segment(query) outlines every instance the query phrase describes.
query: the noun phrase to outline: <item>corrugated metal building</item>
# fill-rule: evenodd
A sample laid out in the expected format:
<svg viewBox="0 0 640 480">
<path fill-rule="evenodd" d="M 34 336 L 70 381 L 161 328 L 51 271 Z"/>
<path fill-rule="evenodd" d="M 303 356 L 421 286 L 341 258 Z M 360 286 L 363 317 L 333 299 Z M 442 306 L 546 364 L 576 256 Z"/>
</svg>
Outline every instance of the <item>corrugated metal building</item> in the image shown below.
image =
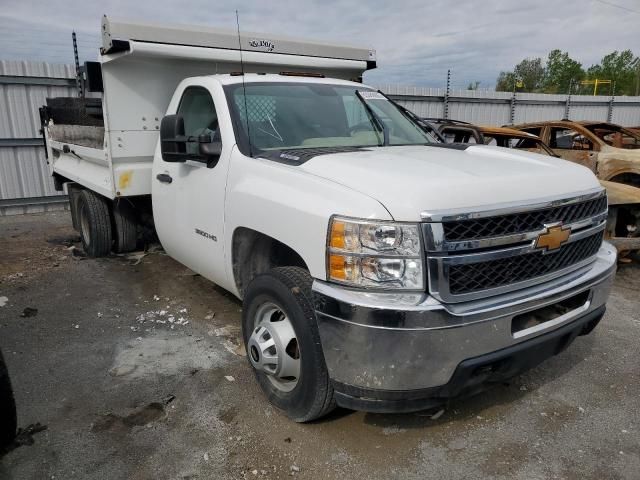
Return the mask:
<svg viewBox="0 0 640 480">
<path fill-rule="evenodd" d="M 47 97 L 76 96 L 75 71 L 72 65 L 50 64 L 38 62 L 0 61 L 0 215 L 39 211 L 55 208 L 66 208 L 66 198 L 55 191 L 47 167 L 40 133 L 38 108 L 44 104 Z M 445 117 L 485 125 L 500 125 L 562 118 L 566 117 L 576 120 L 608 120 L 626 126 L 640 125 L 640 97 L 605 97 L 556 95 L 498 92 L 483 90 L 452 90 L 392 85 L 386 85 L 380 89 L 418 115 L 424 117 Z"/>
<path fill-rule="evenodd" d="M 75 86 L 75 70 L 71 65 L 53 64 L 38 62 L 0 61 L 0 215 L 40 211 L 55 208 L 64 208 L 67 199 L 54 190 L 53 183 L 46 165 L 42 138 L 39 132 L 40 127 L 38 108 L 46 103 L 46 97 L 73 96 L 77 93 Z"/>
<path fill-rule="evenodd" d="M 640 125 L 640 97 L 615 96 L 617 97 L 562 95 L 498 92 L 486 90 L 464 90 L 452 89 L 447 93 L 446 89 L 413 87 L 393 85 L 384 85 L 381 90 L 410 110 L 422 117 L 443 118 L 447 109 L 447 118 L 465 121 L 482 125 L 498 126 L 545 120 L 559 119 L 567 117 L 573 120 L 594 120 L 607 121 L 611 112 L 611 122 L 626 126 Z"/>
</svg>

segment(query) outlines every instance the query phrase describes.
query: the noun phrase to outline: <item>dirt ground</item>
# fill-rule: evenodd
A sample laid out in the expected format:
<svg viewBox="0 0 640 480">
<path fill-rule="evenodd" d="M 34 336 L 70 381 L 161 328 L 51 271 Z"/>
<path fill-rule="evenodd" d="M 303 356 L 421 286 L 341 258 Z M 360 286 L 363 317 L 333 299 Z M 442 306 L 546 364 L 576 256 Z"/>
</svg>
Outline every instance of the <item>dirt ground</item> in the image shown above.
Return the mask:
<svg viewBox="0 0 640 480">
<path fill-rule="evenodd" d="M 233 297 L 159 252 L 141 258 L 114 257 L 94 260 L 77 255 L 77 238 L 66 212 L 0 218 L 0 343 L 13 381 L 21 427 L 38 422 L 48 429 L 33 436 L 34 444 L 21 446 L 0 458 L 0 479 L 239 479 L 244 478 L 365 479 L 640 479 L 640 266 L 621 266 L 604 320 L 591 336 L 578 338 L 568 350 L 509 383 L 472 398 L 456 401 L 436 421 L 426 414 L 381 415 L 339 410 L 323 421 L 304 425 L 293 423 L 269 405 L 261 393 L 239 345 L 241 304 Z"/>
</svg>

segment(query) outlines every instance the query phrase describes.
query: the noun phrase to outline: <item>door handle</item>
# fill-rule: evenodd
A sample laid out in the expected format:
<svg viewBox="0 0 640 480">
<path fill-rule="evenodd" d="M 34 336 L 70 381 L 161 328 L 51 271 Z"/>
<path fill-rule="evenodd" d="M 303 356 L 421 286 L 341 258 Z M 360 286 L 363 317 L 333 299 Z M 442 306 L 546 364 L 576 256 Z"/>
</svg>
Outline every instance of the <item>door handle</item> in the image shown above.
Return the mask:
<svg viewBox="0 0 640 480">
<path fill-rule="evenodd" d="M 157 180 L 158 180 L 163 183 L 172 183 L 172 177 L 168 174 L 166 174 L 162 173 L 164 174 L 159 174 L 156 176 Z"/>
</svg>

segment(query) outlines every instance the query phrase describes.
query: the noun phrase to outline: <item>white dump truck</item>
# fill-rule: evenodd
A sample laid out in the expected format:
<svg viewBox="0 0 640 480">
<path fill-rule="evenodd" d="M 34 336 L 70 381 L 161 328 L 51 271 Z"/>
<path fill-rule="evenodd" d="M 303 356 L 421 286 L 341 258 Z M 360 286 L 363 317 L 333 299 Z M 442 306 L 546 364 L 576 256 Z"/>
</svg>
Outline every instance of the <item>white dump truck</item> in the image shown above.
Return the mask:
<svg viewBox="0 0 640 480">
<path fill-rule="evenodd" d="M 135 249 L 142 231 L 152 225 L 168 255 L 237 296 L 243 303 L 243 333 L 248 359 L 268 400 L 300 423 L 323 416 L 336 405 L 373 412 L 406 412 L 436 407 L 454 396 L 471 394 L 533 366 L 565 349 L 577 336 L 590 333 L 602 317 L 615 269 L 616 252 L 603 238 L 608 200 L 596 177 L 585 167 L 550 157 L 487 146 L 437 144 L 408 113 L 378 91 L 361 83 L 363 73 L 377 64 L 374 50 L 200 27 L 136 24 L 103 18 L 100 62 L 87 68 L 89 89 L 102 91 L 101 99 L 54 99 L 41 112 L 49 165 L 57 186 L 69 193 L 73 222 L 89 255 L 98 256 Z"/>
</svg>

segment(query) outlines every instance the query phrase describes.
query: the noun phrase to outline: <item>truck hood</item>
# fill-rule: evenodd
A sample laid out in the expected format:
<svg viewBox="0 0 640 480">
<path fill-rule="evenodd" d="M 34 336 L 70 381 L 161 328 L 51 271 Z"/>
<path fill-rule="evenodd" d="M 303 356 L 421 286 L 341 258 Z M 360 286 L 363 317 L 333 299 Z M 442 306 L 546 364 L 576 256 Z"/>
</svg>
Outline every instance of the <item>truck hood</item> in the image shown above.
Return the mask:
<svg viewBox="0 0 640 480">
<path fill-rule="evenodd" d="M 536 200 L 569 197 L 576 193 L 602 188 L 593 173 L 585 167 L 552 157 L 503 148 L 477 145 L 459 148 L 453 147 L 417 146 L 375 147 L 360 151 L 330 154 L 317 156 L 298 167 L 308 172 L 351 188 L 378 200 L 389 212 L 396 221 L 419 221 L 421 212 L 435 212 L 445 210 L 475 210 L 506 203 L 526 203 Z"/>
</svg>

